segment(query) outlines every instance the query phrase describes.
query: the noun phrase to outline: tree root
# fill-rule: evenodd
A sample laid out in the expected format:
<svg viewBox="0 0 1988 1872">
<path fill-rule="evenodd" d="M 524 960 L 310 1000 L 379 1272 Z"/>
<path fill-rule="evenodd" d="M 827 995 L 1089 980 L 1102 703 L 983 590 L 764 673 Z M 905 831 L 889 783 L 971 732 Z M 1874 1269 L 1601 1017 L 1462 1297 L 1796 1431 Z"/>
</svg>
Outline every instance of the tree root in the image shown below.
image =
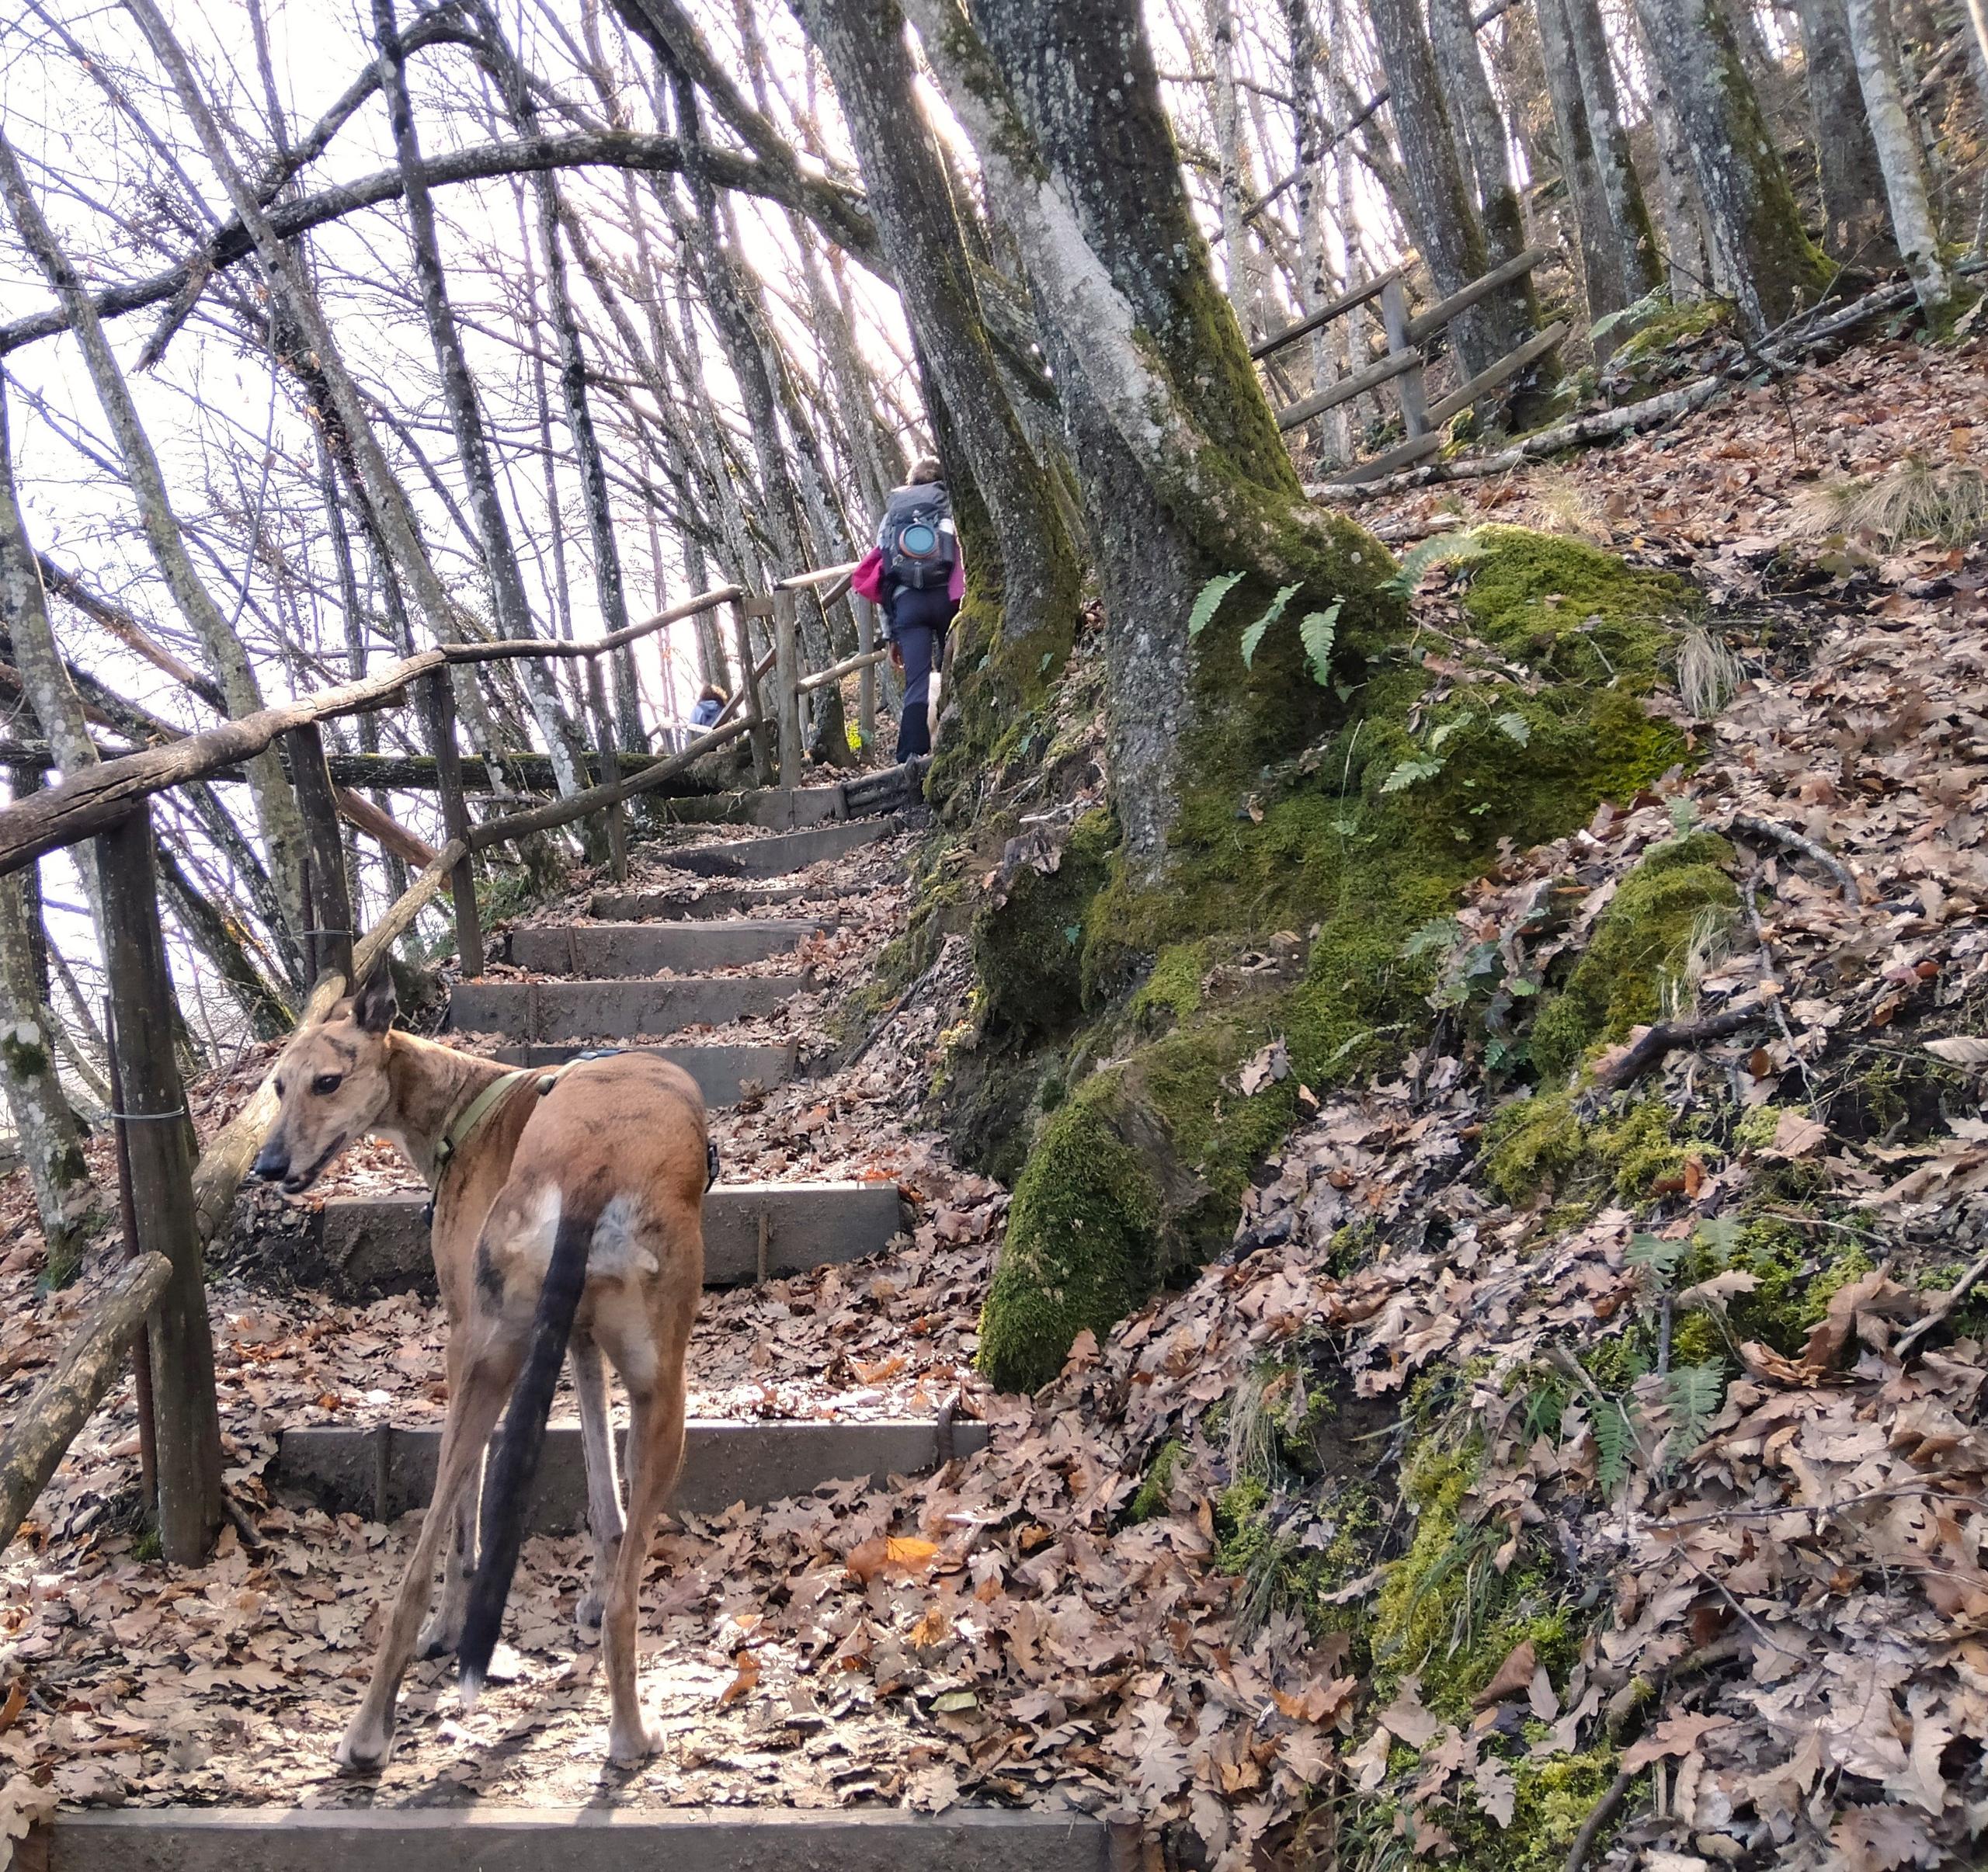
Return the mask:
<svg viewBox="0 0 1988 1872">
<path fill-rule="evenodd" d="M 1864 900 L 1861 889 L 1847 864 L 1818 842 L 1780 823 L 1753 815 L 1735 814 L 1728 822 L 1730 829 L 1744 832 L 1806 856 L 1828 872 L 1842 889 L 1847 903 L 1860 906 Z"/>
</svg>

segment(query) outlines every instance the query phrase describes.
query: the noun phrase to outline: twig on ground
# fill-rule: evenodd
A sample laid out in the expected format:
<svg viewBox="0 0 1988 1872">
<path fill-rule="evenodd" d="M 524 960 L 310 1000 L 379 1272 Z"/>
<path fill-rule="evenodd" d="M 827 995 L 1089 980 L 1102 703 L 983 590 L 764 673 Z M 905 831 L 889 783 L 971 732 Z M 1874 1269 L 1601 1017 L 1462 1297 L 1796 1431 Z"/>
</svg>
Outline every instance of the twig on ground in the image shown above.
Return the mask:
<svg viewBox="0 0 1988 1872">
<path fill-rule="evenodd" d="M 1901 1361 L 1952 1314 L 1988 1273 L 1988 1252 L 1983 1252 L 1972 1262 L 1932 1311 L 1905 1331 L 1894 1343 L 1892 1350 Z"/>
<path fill-rule="evenodd" d="M 1861 889 L 1847 864 L 1819 843 L 1780 823 L 1751 814 L 1734 814 L 1727 823 L 1730 829 L 1745 832 L 1806 856 L 1828 872 L 1838 883 L 1848 904 L 1860 906 L 1864 901 Z"/>
<path fill-rule="evenodd" d="M 1618 1090 L 1628 1085 L 1673 1051 L 1698 1047 L 1709 1040 L 1722 1038 L 1762 1019 L 1764 1014 L 1757 1001 L 1698 1021 L 1684 1023 L 1663 1022 L 1650 1027 L 1618 1061 L 1596 1071 L 1596 1085 L 1610 1090 Z"/>
<path fill-rule="evenodd" d="M 1766 984 L 1778 988 L 1780 978 L 1772 947 L 1767 938 L 1757 902 L 1760 868 L 1757 862 L 1743 886 L 1742 900 L 1753 935 L 1767 964 Z M 1812 1117 L 1822 1122 L 1819 1095 L 1812 1069 L 1798 1047 L 1778 994 L 1770 994 L 1767 1001 L 1780 1032 L 1802 1076 L 1807 1090 Z"/>
<path fill-rule="evenodd" d="M 885 1030 L 937 974 L 944 959 L 943 949 L 941 957 L 895 1000 L 843 1064 L 841 1070 L 850 1070 L 858 1065 Z"/>
<path fill-rule="evenodd" d="M 1581 1872 L 1599 1836 L 1622 1805 L 1635 1776 L 1632 1771 L 1620 1770 L 1586 1820 L 1573 1842 L 1566 1863 L 1565 1872 Z"/>
</svg>

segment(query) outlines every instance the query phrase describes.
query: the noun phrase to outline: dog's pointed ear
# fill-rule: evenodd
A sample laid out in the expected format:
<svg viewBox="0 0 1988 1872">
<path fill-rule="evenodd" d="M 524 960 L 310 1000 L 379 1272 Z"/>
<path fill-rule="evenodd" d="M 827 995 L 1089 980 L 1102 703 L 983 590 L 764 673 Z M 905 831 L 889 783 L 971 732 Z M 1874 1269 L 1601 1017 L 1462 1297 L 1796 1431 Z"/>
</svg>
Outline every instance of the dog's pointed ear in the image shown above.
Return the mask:
<svg viewBox="0 0 1988 1872">
<path fill-rule="evenodd" d="M 384 963 L 376 967 L 360 985 L 353 1000 L 353 1016 L 362 1030 L 376 1035 L 385 1035 L 399 1012 L 391 971 Z"/>
</svg>

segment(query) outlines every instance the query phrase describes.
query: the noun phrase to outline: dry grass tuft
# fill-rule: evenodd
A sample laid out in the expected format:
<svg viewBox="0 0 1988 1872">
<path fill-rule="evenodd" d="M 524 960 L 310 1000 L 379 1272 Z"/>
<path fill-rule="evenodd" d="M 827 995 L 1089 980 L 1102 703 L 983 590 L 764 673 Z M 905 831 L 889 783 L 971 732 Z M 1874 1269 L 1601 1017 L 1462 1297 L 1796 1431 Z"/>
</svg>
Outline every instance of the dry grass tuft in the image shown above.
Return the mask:
<svg viewBox="0 0 1988 1872">
<path fill-rule="evenodd" d="M 1952 547 L 1965 546 L 1988 533 L 1988 474 L 1969 463 L 1933 464 L 1913 455 L 1882 475 L 1817 486 L 1807 493 L 1795 510 L 1797 530 L 1809 537 L 1860 533 L 1873 537 L 1888 549 L 1915 542 L 1931 542 Z"/>
<path fill-rule="evenodd" d="M 1730 701 L 1745 676 L 1738 658 L 1722 641 L 1700 626 L 1686 632 L 1677 651 L 1677 682 L 1680 698 L 1695 720 L 1709 721 L 1717 717 Z"/>
<path fill-rule="evenodd" d="M 1531 520 L 1541 531 L 1577 537 L 1605 545 L 1611 536 L 1607 519 L 1600 501 L 1590 488 L 1564 470 L 1548 467 L 1534 470 L 1525 483 Z"/>
</svg>

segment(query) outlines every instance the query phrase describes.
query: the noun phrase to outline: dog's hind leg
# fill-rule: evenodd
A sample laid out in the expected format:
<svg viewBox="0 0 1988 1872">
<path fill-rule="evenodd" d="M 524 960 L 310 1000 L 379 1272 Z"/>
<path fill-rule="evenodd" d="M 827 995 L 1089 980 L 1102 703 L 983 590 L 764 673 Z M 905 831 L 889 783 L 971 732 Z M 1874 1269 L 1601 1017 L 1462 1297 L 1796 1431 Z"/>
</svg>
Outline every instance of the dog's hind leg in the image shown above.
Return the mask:
<svg viewBox="0 0 1988 1872">
<path fill-rule="evenodd" d="M 473 1474 L 480 1474 L 487 1443 L 502 1411 L 523 1355 L 523 1344 L 499 1340 L 466 1362 L 460 1390 L 452 1395 L 442 1440 L 435 1492 L 394 1604 L 364 1698 L 351 1720 L 335 1754 L 339 1768 L 349 1773 L 373 1773 L 384 1765 L 392 1745 L 395 1704 L 401 1678 L 415 1652 L 418 1629 L 433 1595 L 436 1560 L 445 1535 L 454 1535 L 457 1509 Z"/>
<path fill-rule="evenodd" d="M 655 1523 L 666 1506 L 680 1467 L 684 1443 L 684 1397 L 679 1346 L 673 1370 L 666 1364 L 664 1381 L 645 1395 L 631 1389 L 629 1510 L 627 1528 L 610 1583 L 602 1633 L 612 1703 L 608 1754 L 617 1764 L 632 1764 L 655 1753 L 662 1747 L 662 1733 L 644 1717 L 639 1698 L 637 1665 L 640 1588 Z"/>
<path fill-rule="evenodd" d="M 595 1642 L 601 1624 L 610 1583 L 623 1540 L 624 1527 L 604 1358 L 592 1337 L 576 1333 L 568 1353 L 579 1408 L 588 1484 L 588 1523 L 591 1557 L 589 1585 L 579 1602 L 576 1614 L 577 1641 L 583 1645 Z"/>
</svg>

